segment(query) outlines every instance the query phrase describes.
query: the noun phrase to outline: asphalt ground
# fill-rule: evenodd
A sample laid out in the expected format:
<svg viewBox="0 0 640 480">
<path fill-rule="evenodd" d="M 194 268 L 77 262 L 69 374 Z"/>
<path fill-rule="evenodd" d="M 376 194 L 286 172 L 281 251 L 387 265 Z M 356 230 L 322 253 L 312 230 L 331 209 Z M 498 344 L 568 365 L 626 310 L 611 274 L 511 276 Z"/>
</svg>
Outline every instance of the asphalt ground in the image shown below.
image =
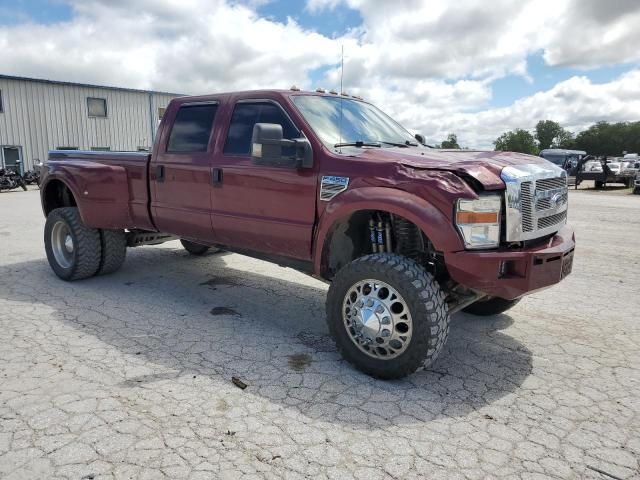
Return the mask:
<svg viewBox="0 0 640 480">
<path fill-rule="evenodd" d="M 315 478 L 358 479 L 554 478 L 639 479 L 640 435 L 640 196 L 578 191 L 570 191 L 570 224 L 576 229 L 577 243 L 573 273 L 556 287 L 532 294 L 506 314 L 485 318 L 455 314 L 448 343 L 434 367 L 399 381 L 378 381 L 356 371 L 337 354 L 323 321 L 326 285 L 295 271 L 234 254 L 221 253 L 200 258 L 187 255 L 178 242 L 129 250 L 124 268 L 112 275 L 71 283 L 60 282 L 46 263 L 42 235 L 44 222 L 37 191 L 0 192 L 0 479 L 120 479 Z M 248 386 L 242 390 L 231 379 L 237 377 Z"/>
</svg>

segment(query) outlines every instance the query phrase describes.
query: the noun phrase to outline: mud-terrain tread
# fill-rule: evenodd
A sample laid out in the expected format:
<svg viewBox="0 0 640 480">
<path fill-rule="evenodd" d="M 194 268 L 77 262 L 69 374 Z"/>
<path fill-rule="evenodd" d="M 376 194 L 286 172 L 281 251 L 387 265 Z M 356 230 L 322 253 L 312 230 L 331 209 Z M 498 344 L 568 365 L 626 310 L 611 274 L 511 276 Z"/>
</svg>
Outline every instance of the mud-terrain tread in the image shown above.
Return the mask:
<svg viewBox="0 0 640 480">
<path fill-rule="evenodd" d="M 328 326 L 338 349 L 346 360 L 362 371 L 377 378 L 386 379 L 401 378 L 421 369 L 428 368 L 437 358 L 448 338 L 450 318 L 444 294 L 431 274 L 413 260 L 396 254 L 388 253 L 377 253 L 361 257 L 342 268 L 333 279 L 326 299 L 327 320 Z M 413 333 L 410 345 L 404 353 L 395 359 L 387 360 L 379 360 L 369 357 L 363 353 L 352 343 L 345 330 L 342 318 L 342 304 L 346 290 L 358 281 L 367 278 L 372 278 L 386 282 L 398 289 L 410 308 L 413 322 Z"/>
<path fill-rule="evenodd" d="M 79 280 L 93 276 L 97 271 L 100 265 L 101 255 L 101 246 L 99 230 L 85 226 L 76 207 L 65 207 L 55 209 L 49 213 L 46 220 L 44 232 L 44 239 L 47 258 L 54 272 L 62 279 L 68 281 Z M 75 250 L 75 260 L 69 269 L 64 269 L 57 264 L 51 248 L 51 228 L 60 219 L 64 220 L 68 225 L 74 240 Z"/>
<path fill-rule="evenodd" d="M 112 273 L 118 270 L 124 262 L 126 257 L 126 248 L 127 244 L 125 232 L 122 230 L 108 230 L 104 229 L 100 230 L 101 250 L 101 261 L 96 275 L 103 275 Z"/>
<path fill-rule="evenodd" d="M 520 302 L 521 299 L 508 300 L 496 297 L 484 301 L 480 300 L 462 309 L 463 312 L 478 316 L 490 316 L 500 314 L 508 310 Z"/>
</svg>

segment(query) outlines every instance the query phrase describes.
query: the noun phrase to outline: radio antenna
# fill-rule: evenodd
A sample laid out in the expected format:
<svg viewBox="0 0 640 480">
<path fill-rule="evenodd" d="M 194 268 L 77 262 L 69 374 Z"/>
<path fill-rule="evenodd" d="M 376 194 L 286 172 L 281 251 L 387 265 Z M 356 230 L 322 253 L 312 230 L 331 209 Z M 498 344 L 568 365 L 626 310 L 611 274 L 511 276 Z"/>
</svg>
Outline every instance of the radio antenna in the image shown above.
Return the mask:
<svg viewBox="0 0 640 480">
<path fill-rule="evenodd" d="M 343 141 L 342 136 L 343 110 L 343 84 L 344 62 L 344 45 L 341 45 L 341 68 L 340 89 L 339 93 L 340 97 L 340 116 L 339 135 L 340 143 L 344 142 Z"/>
<path fill-rule="evenodd" d="M 343 86 L 344 66 L 344 45 L 342 45 L 341 48 L 341 73 L 340 90 L 340 94 L 342 94 L 344 90 L 343 91 Z"/>
</svg>

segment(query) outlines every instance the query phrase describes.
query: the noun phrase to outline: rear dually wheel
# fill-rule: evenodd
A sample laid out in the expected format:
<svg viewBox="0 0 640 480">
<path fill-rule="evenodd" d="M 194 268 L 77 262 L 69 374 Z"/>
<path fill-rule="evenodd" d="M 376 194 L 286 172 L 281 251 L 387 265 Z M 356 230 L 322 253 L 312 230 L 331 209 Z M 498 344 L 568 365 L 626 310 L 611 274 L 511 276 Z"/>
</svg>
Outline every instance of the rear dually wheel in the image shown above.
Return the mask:
<svg viewBox="0 0 640 480">
<path fill-rule="evenodd" d="M 97 272 L 100 266 L 102 249 L 99 230 L 85 226 L 76 207 L 66 207 L 55 209 L 49 213 L 46 220 L 44 232 L 45 251 L 50 265 L 57 276 L 64 280 L 71 281 L 91 277 Z"/>
</svg>

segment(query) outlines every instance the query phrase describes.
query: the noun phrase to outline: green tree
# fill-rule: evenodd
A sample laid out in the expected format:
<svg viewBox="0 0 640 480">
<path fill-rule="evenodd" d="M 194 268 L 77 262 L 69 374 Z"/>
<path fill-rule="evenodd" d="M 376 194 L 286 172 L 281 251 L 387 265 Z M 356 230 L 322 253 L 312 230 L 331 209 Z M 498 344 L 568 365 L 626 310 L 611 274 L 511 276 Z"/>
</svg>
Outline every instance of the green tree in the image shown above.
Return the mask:
<svg viewBox="0 0 640 480">
<path fill-rule="evenodd" d="M 540 150 L 549 148 L 553 145 L 554 141 L 561 133 L 564 129 L 557 122 L 550 120 L 540 120 L 535 127 L 535 137 L 538 142 Z"/>
<path fill-rule="evenodd" d="M 577 135 L 575 139 L 575 147 L 594 155 L 620 155 L 625 151 L 631 153 L 640 152 L 640 121 L 636 122 L 623 122 L 611 124 L 602 120 L 591 126 Z"/>
<path fill-rule="evenodd" d="M 552 146 L 557 147 L 555 148 L 574 149 L 575 147 L 575 137 L 573 133 L 563 128 L 557 137 L 556 137 Z"/>
<path fill-rule="evenodd" d="M 458 143 L 457 140 L 457 136 L 455 133 L 452 133 L 448 134 L 447 139 L 445 140 L 441 143 L 439 148 L 448 149 L 459 149 L 461 148 Z"/>
<path fill-rule="evenodd" d="M 539 152 L 533 135 L 527 131 L 519 128 L 512 131 L 505 132 L 494 141 L 495 150 L 506 151 L 511 151 L 535 155 Z"/>
<path fill-rule="evenodd" d="M 550 148 L 572 148 L 574 141 L 573 133 L 565 129 L 557 122 L 550 120 L 541 120 L 536 124 L 535 131 L 535 136 L 540 150 Z"/>
</svg>

